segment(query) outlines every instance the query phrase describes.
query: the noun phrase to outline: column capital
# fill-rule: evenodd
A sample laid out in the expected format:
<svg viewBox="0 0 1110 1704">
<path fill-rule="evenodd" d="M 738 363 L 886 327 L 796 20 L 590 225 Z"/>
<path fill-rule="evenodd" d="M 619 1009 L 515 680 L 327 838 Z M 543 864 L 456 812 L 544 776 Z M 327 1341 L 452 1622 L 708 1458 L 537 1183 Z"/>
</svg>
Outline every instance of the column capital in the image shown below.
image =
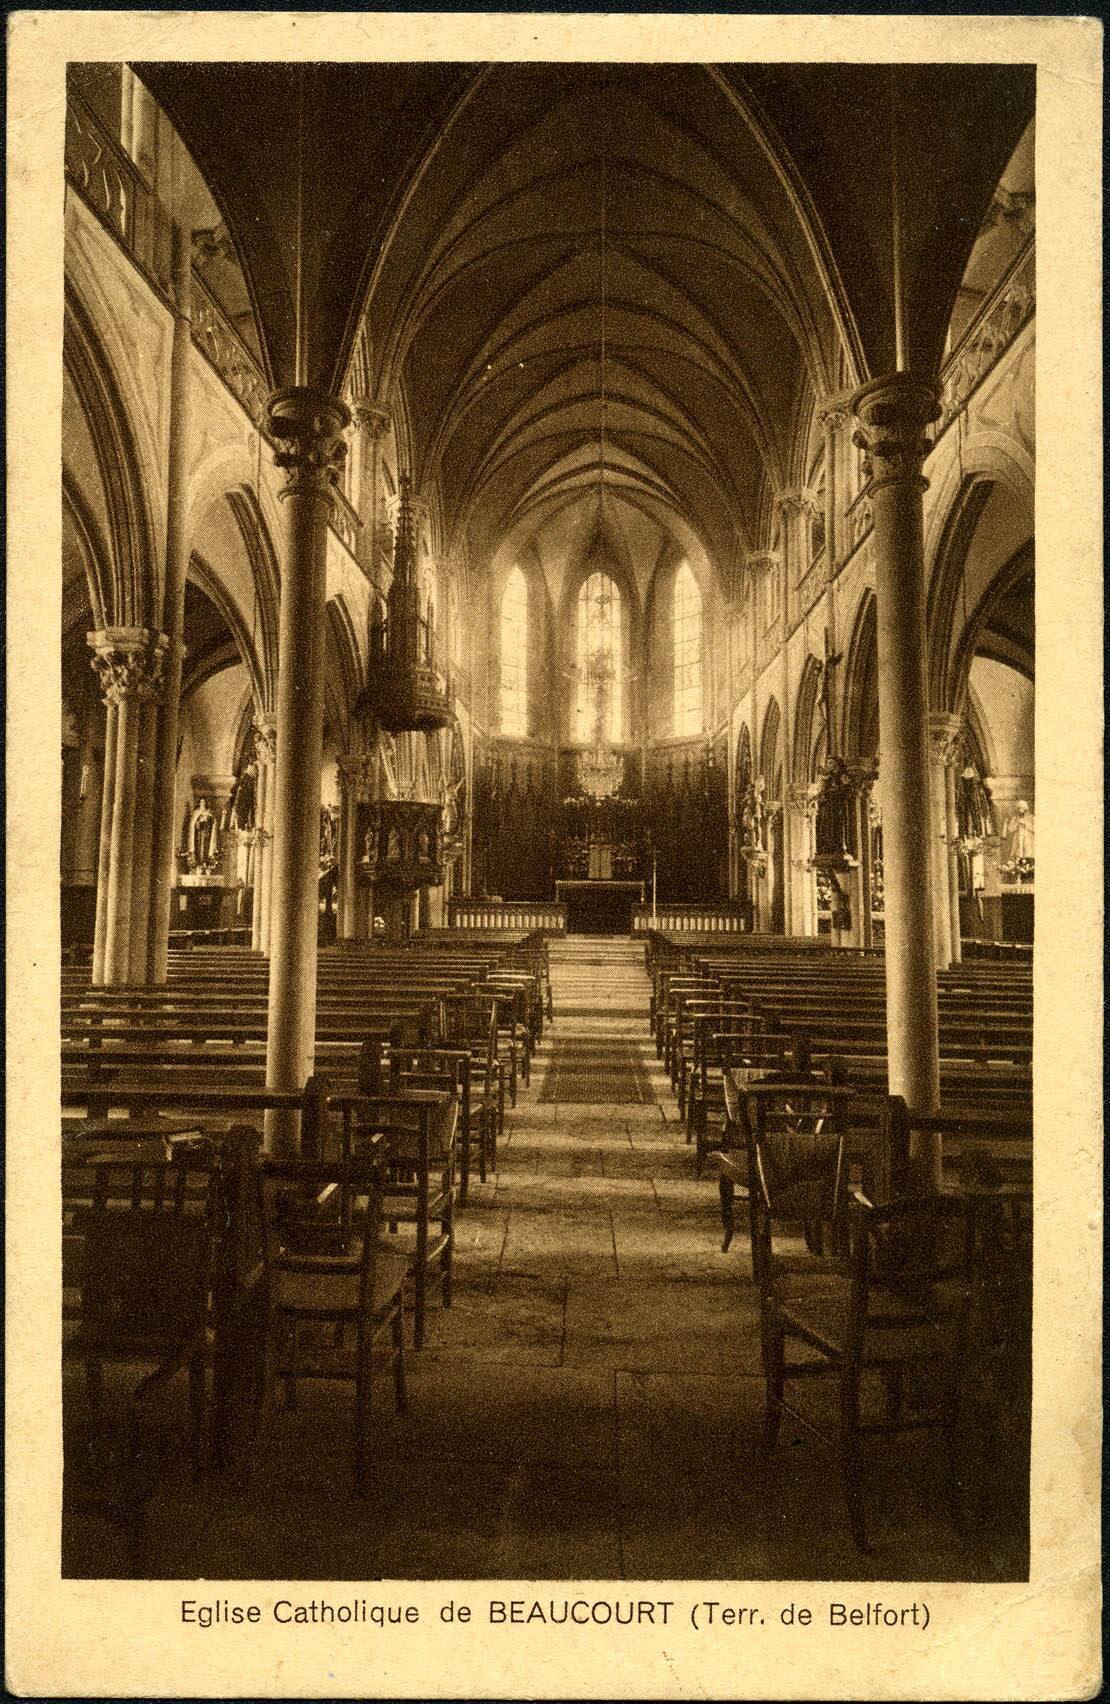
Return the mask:
<svg viewBox="0 0 1110 1704">
<path fill-rule="evenodd" d="M 87 642 L 94 653 L 90 665 L 99 676 L 102 694 L 106 705 L 118 704 L 126 700 L 159 701 L 162 693 L 162 673 L 167 642 L 165 634 L 141 628 L 110 628 L 87 633 Z"/>
<path fill-rule="evenodd" d="M 337 759 L 337 770 L 342 788 L 351 800 L 357 801 L 368 795 L 376 769 L 376 754 L 367 752 L 343 755 Z"/>
<path fill-rule="evenodd" d="M 940 767 L 945 768 L 959 761 L 963 752 L 964 719 L 948 712 L 930 711 L 928 721 L 931 758 Z"/>
<path fill-rule="evenodd" d="M 254 751 L 256 759 L 260 764 L 272 765 L 276 758 L 276 716 L 271 712 L 257 711 L 253 720 L 254 742 Z"/>
<path fill-rule="evenodd" d="M 388 405 L 375 402 L 367 398 L 354 398 L 350 404 L 353 423 L 355 428 L 369 437 L 375 444 L 393 428 L 393 414 Z"/>
<path fill-rule="evenodd" d="M 776 570 L 781 564 L 781 555 L 779 551 L 767 550 L 758 552 L 748 553 L 743 559 L 742 568 L 748 573 L 754 576 L 767 571 Z"/>
<path fill-rule="evenodd" d="M 234 774 L 193 773 L 191 780 L 194 795 L 198 797 L 203 796 L 225 804 L 229 798 L 237 780 Z"/>
<path fill-rule="evenodd" d="M 870 791 L 878 778 L 879 766 L 877 757 L 868 759 L 843 760 L 840 773 L 843 784 L 856 796 L 861 798 Z"/>
<path fill-rule="evenodd" d="M 848 424 L 852 417 L 852 390 L 838 393 L 831 393 L 822 399 L 817 406 L 817 419 L 822 428 L 837 430 Z"/>
<path fill-rule="evenodd" d="M 818 783 L 792 782 L 787 787 L 787 801 L 792 811 L 810 820 L 816 817 L 820 787 Z M 796 860 L 797 863 L 805 860 Z"/>
<path fill-rule="evenodd" d="M 927 448 L 925 429 L 940 413 L 936 383 L 901 371 L 873 380 L 855 393 L 851 403 L 860 427 L 853 435 L 853 442 L 864 451 L 864 471 L 873 491 L 890 483 L 911 482 L 925 489 L 921 468 Z"/>
<path fill-rule="evenodd" d="M 277 445 L 274 452 L 275 465 L 288 473 L 288 479 L 278 494 L 283 498 L 295 495 L 314 495 L 329 500 L 347 451 L 343 434 L 350 421 L 350 412 L 344 402 L 327 392 L 306 386 L 294 386 L 275 392 L 267 399 L 268 428 Z"/>
<path fill-rule="evenodd" d="M 816 516 L 820 511 L 821 506 L 816 495 L 806 487 L 796 487 L 779 491 L 775 494 L 774 503 L 784 514 L 792 516 L 804 513 Z"/>
</svg>

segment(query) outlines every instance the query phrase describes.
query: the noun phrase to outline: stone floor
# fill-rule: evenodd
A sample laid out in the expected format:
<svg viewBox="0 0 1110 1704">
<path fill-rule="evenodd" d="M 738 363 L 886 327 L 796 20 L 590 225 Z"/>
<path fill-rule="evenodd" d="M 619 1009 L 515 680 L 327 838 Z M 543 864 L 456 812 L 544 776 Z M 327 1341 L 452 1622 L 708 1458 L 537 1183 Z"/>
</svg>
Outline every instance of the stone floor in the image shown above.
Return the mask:
<svg viewBox="0 0 1110 1704">
<path fill-rule="evenodd" d="M 959 1539 L 944 1520 L 934 1443 L 877 1449 L 871 1489 L 876 1551 L 861 1558 L 846 1532 L 834 1462 L 810 1436 L 785 1423 L 775 1458 L 764 1464 L 756 1449 L 762 1406 L 757 1304 L 742 1234 L 728 1255 L 720 1253 L 714 1184 L 696 1180 L 668 1086 L 650 1053 L 655 1105 L 540 1105 L 536 1098 L 553 1037 L 574 1031 L 646 1037 L 646 1018 L 557 1017 L 525 1089 L 507 1119 L 497 1178 L 476 1187 L 458 1221 L 455 1305 L 432 1315 L 425 1349 L 409 1358 L 410 1411 L 394 1414 L 387 1376 L 379 1383 L 380 1456 L 376 1488 L 361 1502 L 351 1496 L 349 1441 L 351 1386 L 308 1383 L 296 1413 L 277 1412 L 245 1490 L 191 1481 L 185 1466 L 169 1469 L 150 1507 L 141 1561 L 129 1561 L 118 1527 L 92 1516 L 67 1522 L 62 1570 L 71 1575 L 228 1579 L 519 1578 L 750 1578 L 981 1579 L 1022 1577 L 1022 1540 L 1000 1520 L 978 1522 L 974 1546 Z M 183 1413 L 166 1406 L 166 1459 L 173 1461 Z"/>
</svg>

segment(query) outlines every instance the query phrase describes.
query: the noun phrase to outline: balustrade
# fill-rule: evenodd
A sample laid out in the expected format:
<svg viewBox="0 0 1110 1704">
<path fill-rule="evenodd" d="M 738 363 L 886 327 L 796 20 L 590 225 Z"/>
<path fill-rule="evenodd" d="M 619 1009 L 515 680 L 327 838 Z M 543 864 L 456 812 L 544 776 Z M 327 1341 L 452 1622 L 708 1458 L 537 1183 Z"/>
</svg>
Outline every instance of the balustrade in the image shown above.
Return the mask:
<svg viewBox="0 0 1110 1704">
<path fill-rule="evenodd" d="M 941 379 L 941 412 L 935 436 L 939 435 L 964 407 L 973 393 L 1034 313 L 1036 303 L 1035 280 L 1035 244 L 1031 240 L 984 302 L 943 364 Z"/>
<path fill-rule="evenodd" d="M 454 929 L 467 930 L 502 931 L 516 933 L 542 930 L 548 933 L 566 933 L 567 908 L 564 904 L 551 902 L 460 900 L 450 902 L 448 909 L 449 926 Z"/>
</svg>

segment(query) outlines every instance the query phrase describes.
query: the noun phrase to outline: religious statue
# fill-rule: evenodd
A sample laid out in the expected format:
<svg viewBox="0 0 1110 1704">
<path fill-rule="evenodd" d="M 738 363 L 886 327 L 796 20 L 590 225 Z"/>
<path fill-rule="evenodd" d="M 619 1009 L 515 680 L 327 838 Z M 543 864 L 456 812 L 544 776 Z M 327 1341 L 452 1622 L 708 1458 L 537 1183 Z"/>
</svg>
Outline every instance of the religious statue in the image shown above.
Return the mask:
<svg viewBox="0 0 1110 1704">
<path fill-rule="evenodd" d="M 391 826 L 388 832 L 387 851 L 387 862 L 393 863 L 400 862 L 402 855 L 402 844 L 400 830 L 395 826 Z"/>
<path fill-rule="evenodd" d="M 336 822 L 337 813 L 333 807 L 322 805 L 320 809 L 320 849 L 319 853 L 321 868 L 325 868 L 337 862 L 337 845 Z"/>
<path fill-rule="evenodd" d="M 422 825 L 418 831 L 417 840 L 418 861 L 428 861 L 430 856 L 430 835 L 426 826 Z"/>
<path fill-rule="evenodd" d="M 993 816 L 990 795 L 974 764 L 969 761 L 964 766 L 957 781 L 956 796 L 958 830 L 961 841 L 976 842 L 994 833 Z"/>
<path fill-rule="evenodd" d="M 762 777 L 757 777 L 748 783 L 743 796 L 741 809 L 742 843 L 745 849 L 761 852 L 765 850 L 765 831 L 766 809 L 764 796 L 765 792 L 765 783 Z"/>
<path fill-rule="evenodd" d="M 1003 830 L 1007 860 L 1016 864 L 1021 861 L 1032 861 L 1034 857 L 1034 815 L 1027 801 L 1020 798 L 1016 804 L 1015 814 L 1006 821 Z"/>
<path fill-rule="evenodd" d="M 815 827 L 815 853 L 817 857 L 856 862 L 856 844 L 853 789 L 844 759 L 834 756 L 826 759 L 818 797 Z"/>
<path fill-rule="evenodd" d="M 249 831 L 255 826 L 255 817 L 258 765 L 256 760 L 252 757 L 243 767 L 237 776 L 226 806 L 220 831 L 225 832 L 232 827 Z"/>
<path fill-rule="evenodd" d="M 187 846 L 191 869 L 206 869 L 215 859 L 218 850 L 217 821 L 203 795 L 198 801 L 190 820 Z"/>
<path fill-rule="evenodd" d="M 461 832 L 465 807 L 463 801 L 463 789 L 465 785 L 465 775 L 446 787 L 443 809 L 443 825 L 445 837 L 449 839 Z"/>
</svg>

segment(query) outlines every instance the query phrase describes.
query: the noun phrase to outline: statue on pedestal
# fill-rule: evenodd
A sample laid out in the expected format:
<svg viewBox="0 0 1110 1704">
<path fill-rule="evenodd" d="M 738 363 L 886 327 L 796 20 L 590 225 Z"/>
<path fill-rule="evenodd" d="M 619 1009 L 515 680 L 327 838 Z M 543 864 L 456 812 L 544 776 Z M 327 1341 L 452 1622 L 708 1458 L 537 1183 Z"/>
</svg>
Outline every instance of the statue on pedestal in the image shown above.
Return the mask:
<svg viewBox="0 0 1110 1704">
<path fill-rule="evenodd" d="M 191 868 L 195 870 L 206 870 L 215 860 L 218 850 L 218 827 L 216 819 L 209 806 L 206 798 L 201 796 L 191 816 L 188 833 L 187 848 Z"/>
<path fill-rule="evenodd" d="M 1034 854 L 1035 819 L 1027 800 L 1019 799 L 1016 804 L 1015 812 L 1004 825 L 1005 852 L 1008 861 L 1033 860 Z"/>
<path fill-rule="evenodd" d="M 757 852 L 765 851 L 765 824 L 766 820 L 765 783 L 763 777 L 757 777 L 748 784 L 743 796 L 741 810 L 742 844 L 745 849 Z"/>
<path fill-rule="evenodd" d="M 242 768 L 236 778 L 225 809 L 221 831 L 226 832 L 231 826 L 243 830 L 254 829 L 255 817 L 258 765 L 253 756 Z"/>
<path fill-rule="evenodd" d="M 958 833 L 961 841 L 978 842 L 985 836 L 994 834 L 993 814 L 990 795 L 974 764 L 969 761 L 964 766 L 957 781 L 956 798 Z"/>
</svg>

